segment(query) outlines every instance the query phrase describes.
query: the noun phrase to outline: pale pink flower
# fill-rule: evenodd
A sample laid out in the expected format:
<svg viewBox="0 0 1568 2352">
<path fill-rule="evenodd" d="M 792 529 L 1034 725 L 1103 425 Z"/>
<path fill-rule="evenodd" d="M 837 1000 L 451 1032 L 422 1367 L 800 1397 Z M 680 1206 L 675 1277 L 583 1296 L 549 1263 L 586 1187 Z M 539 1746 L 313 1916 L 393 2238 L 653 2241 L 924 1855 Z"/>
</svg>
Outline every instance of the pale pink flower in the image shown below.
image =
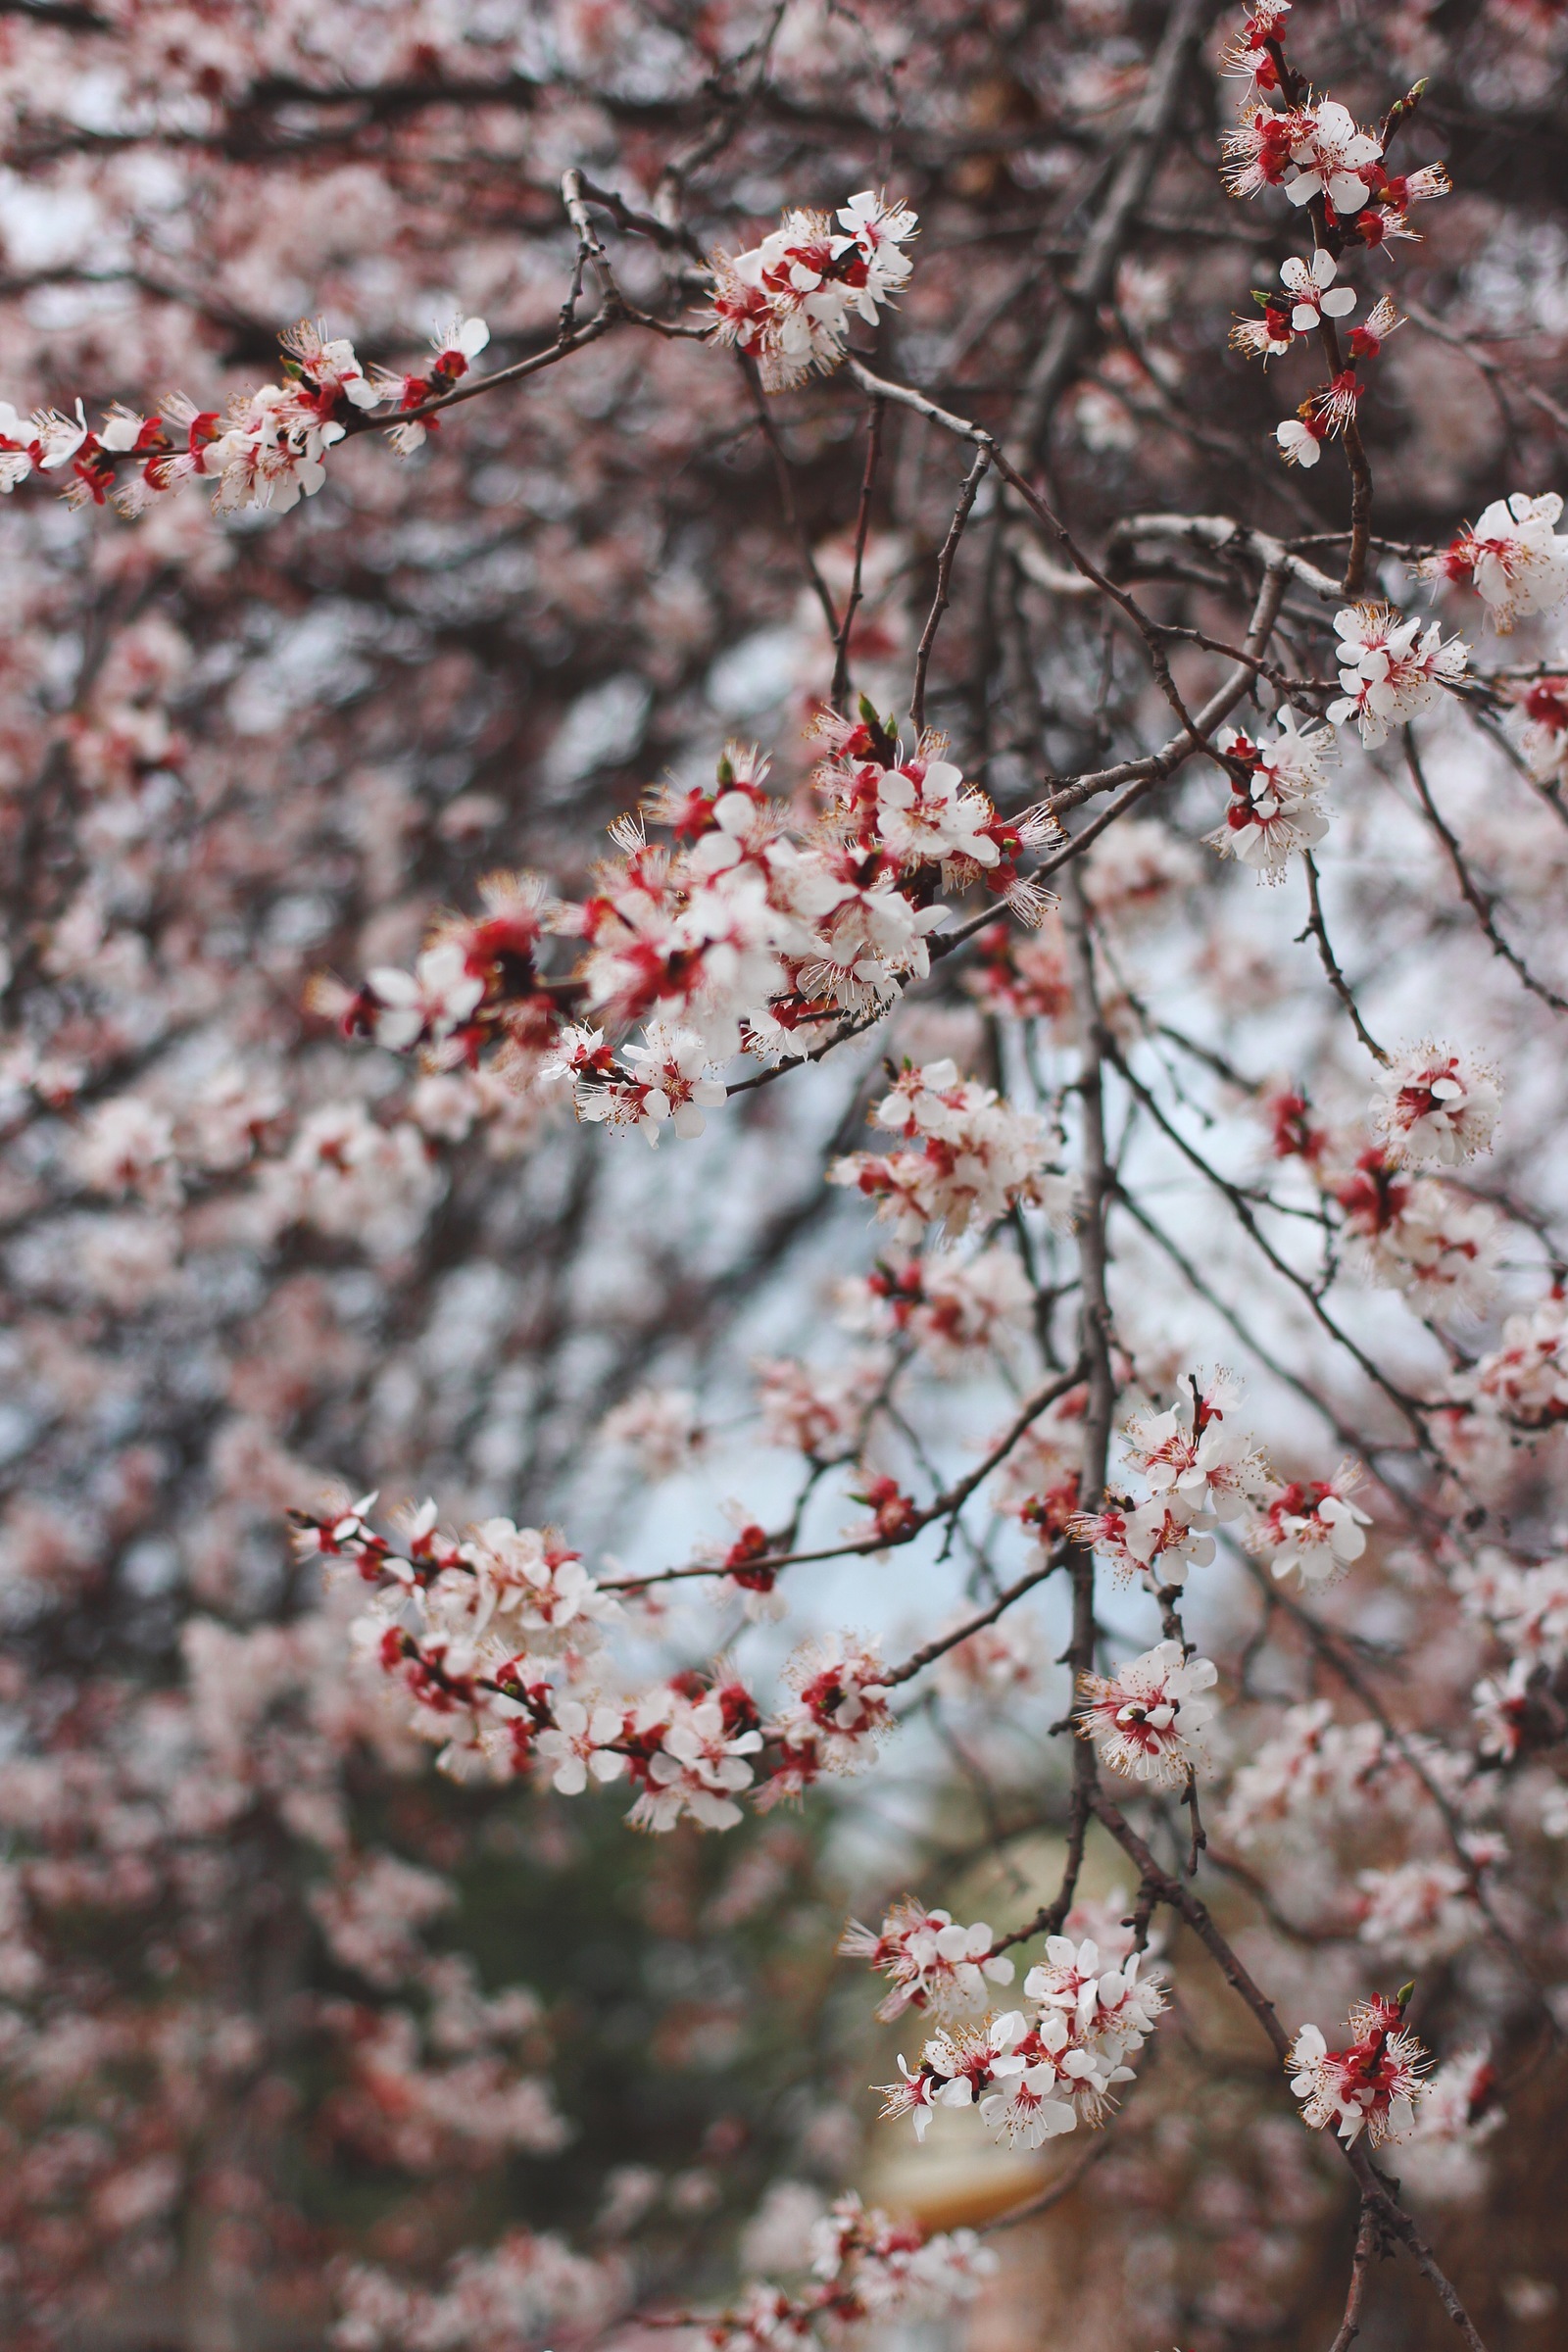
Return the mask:
<svg viewBox="0 0 1568 2352">
<path fill-rule="evenodd" d="M 1094 1740 L 1102 1762 L 1114 1771 L 1155 1786 L 1183 1787 L 1203 1756 L 1202 1733 L 1215 1712 L 1215 1703 L 1202 1695 L 1218 1682 L 1217 1670 L 1209 1659 L 1185 1656 L 1181 1642 L 1168 1640 L 1123 1665 L 1113 1677 L 1081 1674 L 1077 1721 L 1081 1735 Z"/>
</svg>

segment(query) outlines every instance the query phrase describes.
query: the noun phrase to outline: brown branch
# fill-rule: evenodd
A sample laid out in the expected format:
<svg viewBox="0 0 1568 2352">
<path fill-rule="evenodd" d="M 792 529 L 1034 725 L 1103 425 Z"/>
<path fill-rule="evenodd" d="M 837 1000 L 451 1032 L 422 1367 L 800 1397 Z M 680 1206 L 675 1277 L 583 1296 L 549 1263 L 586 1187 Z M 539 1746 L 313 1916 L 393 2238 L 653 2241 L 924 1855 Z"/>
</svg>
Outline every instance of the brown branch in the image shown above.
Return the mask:
<svg viewBox="0 0 1568 2352">
<path fill-rule="evenodd" d="M 991 464 L 991 451 L 981 446 L 965 477 L 939 559 L 933 602 L 916 651 L 909 715 L 916 748 L 924 732 L 926 677 L 931 654 L 941 620 L 950 601 L 950 581 L 955 558 L 981 483 Z"/>
<path fill-rule="evenodd" d="M 1144 91 L 1126 128 L 1123 152 L 1062 297 L 1062 303 L 1032 365 L 1011 422 L 1007 443 L 1014 464 L 1033 464 L 1043 448 L 1056 407 L 1097 331 L 1097 314 L 1112 291 L 1118 267 L 1161 163 L 1170 150 L 1176 115 L 1186 81 L 1210 14 L 1206 0 L 1176 0 L 1150 67 Z"/>
<path fill-rule="evenodd" d="M 997 1620 L 1024 1594 L 1048 1579 L 1061 1562 L 1054 1552 L 1044 1564 L 1023 1574 L 1004 1590 L 983 1610 L 918 1648 L 900 1664 L 881 1675 L 882 1685 L 890 1689 L 907 1682 L 934 1661 Z"/>
<path fill-rule="evenodd" d="M 750 394 L 758 421 L 772 460 L 785 523 L 796 540 L 801 562 L 824 615 L 830 643 L 838 640 L 840 622 L 833 601 L 823 579 L 795 498 L 789 465 L 771 416 L 755 360 L 737 348 L 735 356 Z"/>
<path fill-rule="evenodd" d="M 885 407 L 881 398 L 874 398 L 869 407 L 867 448 L 857 521 L 852 579 L 847 605 L 838 630 L 833 677 L 828 700 L 835 710 L 843 711 L 850 685 L 849 653 L 854 620 L 862 597 L 862 567 L 869 527 L 872 495 L 879 459 Z"/>
<path fill-rule="evenodd" d="M 1363 2199 L 1344 2317 L 1329 2352 L 1348 2352 L 1358 2334 L 1370 2262 L 1376 2248 L 1379 2233 L 1375 2207 Z"/>
<path fill-rule="evenodd" d="M 1298 940 L 1309 936 L 1315 940 L 1320 959 L 1331 986 L 1344 1006 L 1360 1042 L 1383 1067 L 1392 1066 L 1390 1055 L 1371 1035 L 1363 1022 L 1352 991 L 1336 957 L 1328 936 L 1320 903 L 1318 870 L 1310 849 L 1301 853 L 1307 883 L 1309 909 L 1308 921 Z"/>
<path fill-rule="evenodd" d="M 1004 1434 L 976 1466 L 925 1507 L 910 1513 L 904 1526 L 892 1534 L 875 1533 L 818 1549 L 760 1556 L 746 1562 L 748 1569 L 773 1570 L 854 1556 L 865 1556 L 904 1546 L 939 1520 L 955 1518 L 985 1479 L 1004 1460 L 1038 1417 L 1085 1376 L 1082 1361 L 1055 1377 L 1026 1401 Z M 603 1581 L 600 1590 L 612 1592 L 640 1591 L 650 1586 L 696 1577 L 721 1577 L 728 1573 L 722 1563 L 691 1563 L 645 1577 Z"/>
<path fill-rule="evenodd" d="M 1442 843 L 1459 888 L 1495 955 L 1501 957 L 1515 973 L 1524 987 L 1557 1013 L 1568 1013 L 1568 1002 L 1535 977 L 1517 951 L 1504 939 L 1496 928 L 1493 901 L 1481 890 L 1471 874 L 1458 840 L 1438 809 L 1423 772 L 1412 729 L 1407 725 L 1402 731 L 1403 756 L 1408 772 L 1430 825 Z"/>
<path fill-rule="evenodd" d="M 1144 1886 L 1165 1906 L 1178 1912 L 1205 1946 L 1228 1983 L 1248 2006 L 1271 2043 L 1282 2066 L 1288 2063 L 1292 2043 L 1273 2006 L 1221 1933 L 1200 1897 L 1165 1871 L 1111 1799 L 1101 1790 L 1095 1799 L 1095 1815 L 1139 1868 Z M 1381 2222 L 1410 2252 L 1463 2336 L 1469 2352 L 1487 2351 L 1458 2294 L 1438 2264 L 1430 2246 L 1385 2178 L 1378 2173 L 1360 2140 L 1347 2146 L 1336 2137 L 1335 2142 L 1356 2180 L 1364 2203 L 1373 2206 Z"/>
<path fill-rule="evenodd" d="M 1302 1298 L 1315 1319 L 1336 1344 L 1345 1349 L 1366 1377 L 1395 1404 L 1413 1432 L 1422 1450 L 1435 1460 L 1440 1460 L 1427 1436 L 1424 1416 L 1430 1408 L 1386 1378 L 1358 1344 L 1330 1317 L 1310 1284 L 1277 1251 L 1262 1231 L 1243 1192 L 1212 1168 L 1168 1119 L 1147 1088 L 1134 1075 L 1120 1052 L 1113 1045 L 1110 1055 L 1123 1078 L 1160 1129 L 1189 1162 L 1228 1200 L 1241 1225 L 1270 1264 Z"/>
</svg>

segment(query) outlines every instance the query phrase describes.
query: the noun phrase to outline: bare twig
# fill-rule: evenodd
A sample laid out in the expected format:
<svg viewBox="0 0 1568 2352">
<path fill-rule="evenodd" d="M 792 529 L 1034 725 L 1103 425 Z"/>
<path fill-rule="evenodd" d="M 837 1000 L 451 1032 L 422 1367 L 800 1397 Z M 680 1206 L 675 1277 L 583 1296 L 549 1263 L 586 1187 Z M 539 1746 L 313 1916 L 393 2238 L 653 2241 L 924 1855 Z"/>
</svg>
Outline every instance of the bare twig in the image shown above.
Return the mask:
<svg viewBox="0 0 1568 2352">
<path fill-rule="evenodd" d="M 909 715 L 916 746 L 924 732 L 926 679 L 930 657 L 940 623 L 950 600 L 951 575 L 956 554 L 981 483 L 992 460 L 989 449 L 980 448 L 965 478 L 939 559 L 933 602 L 916 651 Z"/>
<path fill-rule="evenodd" d="M 1320 903 L 1318 870 L 1310 849 L 1301 853 L 1307 883 L 1309 906 L 1308 923 L 1299 938 L 1311 937 L 1315 940 L 1320 959 L 1331 986 L 1344 1006 L 1360 1042 L 1382 1066 L 1391 1066 L 1391 1056 L 1370 1034 L 1361 1017 L 1353 993 L 1343 972 L 1329 940 Z"/>
<path fill-rule="evenodd" d="M 834 670 L 829 699 L 832 709 L 843 711 L 850 685 L 850 647 L 855 618 L 862 597 L 862 567 L 869 527 L 872 495 L 879 459 L 885 403 L 874 398 L 869 407 L 866 456 L 858 511 L 851 587 L 837 636 Z"/>
<path fill-rule="evenodd" d="M 1407 726 L 1402 730 L 1402 746 L 1406 767 L 1428 821 L 1441 842 L 1461 892 L 1494 953 L 1506 962 L 1529 992 L 1559 1013 L 1568 1013 L 1568 1001 L 1536 978 L 1516 950 L 1502 937 L 1496 926 L 1493 903 L 1474 880 L 1458 840 L 1438 809 L 1423 772 L 1412 729 Z"/>
</svg>

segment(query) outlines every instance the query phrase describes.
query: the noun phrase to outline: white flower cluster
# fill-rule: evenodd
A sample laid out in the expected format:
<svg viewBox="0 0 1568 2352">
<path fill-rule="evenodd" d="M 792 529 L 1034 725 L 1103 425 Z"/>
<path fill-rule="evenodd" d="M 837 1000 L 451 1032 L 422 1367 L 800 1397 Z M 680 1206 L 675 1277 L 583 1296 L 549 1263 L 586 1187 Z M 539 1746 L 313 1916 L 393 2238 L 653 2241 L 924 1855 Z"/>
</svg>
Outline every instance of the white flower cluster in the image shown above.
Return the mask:
<svg viewBox="0 0 1568 2352">
<path fill-rule="evenodd" d="M 738 2304 L 709 2323 L 706 2333 L 715 2352 L 797 2352 L 820 2321 L 832 2338 L 869 2323 L 933 2316 L 973 2299 L 983 2278 L 996 2270 L 998 2259 L 967 2228 L 924 2237 L 917 2226 L 893 2221 L 853 2194 L 841 2197 L 811 2228 L 808 2252 L 814 2284 L 799 2294 L 765 2281 L 753 2285 Z"/>
<path fill-rule="evenodd" d="M 1444 641 L 1437 621 L 1422 629 L 1419 619 L 1404 619 L 1386 604 L 1364 604 L 1343 609 L 1337 616 L 1339 677 L 1343 696 L 1329 707 L 1327 717 L 1336 725 L 1356 721 L 1362 743 L 1370 749 L 1382 744 L 1393 727 L 1403 724 L 1433 702 L 1442 684 L 1453 682 L 1464 674 L 1469 649 L 1458 637 Z"/>
<path fill-rule="evenodd" d="M 1296 1480 L 1275 1487 L 1244 1535 L 1249 1549 L 1267 1564 L 1274 1578 L 1281 1581 L 1294 1572 L 1303 1587 L 1320 1588 L 1336 1580 L 1363 1554 L 1370 1517 L 1348 1498 L 1362 1475 L 1356 1463 L 1343 1462 L 1331 1481 Z"/>
<path fill-rule="evenodd" d="M 1287 706 L 1278 712 L 1279 734 L 1270 742 L 1256 742 L 1234 730 L 1224 730 L 1217 739 L 1219 749 L 1245 768 L 1247 777 L 1233 782 L 1233 795 L 1224 823 L 1204 837 L 1211 847 L 1252 868 L 1263 882 L 1281 881 L 1295 852 L 1313 849 L 1327 834 L 1328 818 L 1319 798 L 1325 782 L 1322 762 L 1333 755 L 1335 739 L 1330 727 L 1311 727 L 1302 732 L 1295 712 Z"/>
<path fill-rule="evenodd" d="M 1092 1739 L 1102 1763 L 1117 1773 L 1158 1787 L 1185 1787 L 1205 1756 L 1203 1734 L 1217 1708 L 1204 1694 L 1218 1683 L 1217 1669 L 1209 1659 L 1187 1655 L 1180 1641 L 1167 1640 L 1129 1661 L 1110 1677 L 1082 1673 L 1077 1723 L 1081 1736 Z"/>
<path fill-rule="evenodd" d="M 1149 1497 L 1135 1505 L 1130 1498 L 1108 1497 L 1098 1511 L 1077 1515 L 1068 1532 L 1102 1554 L 1124 1576 L 1144 1576 L 1154 1586 L 1181 1587 L 1192 1565 L 1206 1566 L 1214 1559 L 1213 1527 L 1238 1519 L 1262 1496 L 1268 1483 L 1267 1467 L 1253 1441 L 1235 1416 L 1243 1392 L 1231 1375 L 1219 1371 L 1202 1391 L 1195 1379 L 1163 1413 L 1131 1419 L 1124 1434 L 1125 1458 L 1150 1486 Z"/>
<path fill-rule="evenodd" d="M 1468 580 L 1487 606 L 1489 617 L 1499 634 L 1510 632 L 1518 618 L 1552 612 L 1568 598 L 1568 536 L 1558 535 L 1554 527 L 1562 514 L 1562 499 L 1553 492 L 1536 498 L 1519 491 L 1488 505 L 1473 527 L 1459 533 L 1446 551 L 1429 565 L 1430 573 L 1456 584 Z"/>
<path fill-rule="evenodd" d="M 1026 1323 L 1033 1301 L 1028 1280 L 1014 1250 L 992 1247 L 967 1257 L 940 1250 L 880 1264 L 872 1275 L 847 1278 L 835 1288 L 839 1322 L 852 1331 L 869 1331 L 879 1338 L 906 1337 L 934 1370 L 956 1370 L 979 1354 L 1002 1346 Z"/>
<path fill-rule="evenodd" d="M 908 282 L 912 264 L 902 248 L 916 233 L 916 215 L 868 189 L 851 198 L 833 220 L 819 213 L 793 208 L 758 247 L 714 259 L 713 330 L 718 340 L 736 347 L 757 363 L 764 390 L 775 392 L 798 384 L 810 374 L 831 372 L 845 359 L 850 323 L 856 317 L 874 326 L 880 310 Z"/>
<path fill-rule="evenodd" d="M 1379 1073 L 1374 1086 L 1371 1114 L 1376 1129 L 1400 1158 L 1416 1164 L 1431 1163 L 1450 1166 L 1490 1150 L 1501 1104 L 1496 1075 L 1485 1065 L 1450 1049 L 1427 1041 L 1407 1050 Z"/>
<path fill-rule="evenodd" d="M 1278 1733 L 1236 1772 L 1219 1825 L 1227 1840 L 1245 1850 L 1275 1845 L 1282 1834 L 1317 1839 L 1330 1828 L 1360 1818 L 1367 1810 L 1370 1786 L 1388 1768 L 1389 1752 L 1382 1729 L 1376 1722 L 1338 1723 L 1331 1699 L 1318 1699 L 1288 1708 Z"/>
<path fill-rule="evenodd" d="M 842 1955 L 862 1959 L 890 1980 L 893 1987 L 875 2011 L 879 2020 L 890 2023 L 911 2006 L 941 2020 L 971 2014 L 988 2006 L 990 1984 L 1010 1984 L 1015 1965 L 1005 1954 L 992 1954 L 993 1933 L 988 1923 L 959 1926 L 947 1910 L 931 1910 L 907 1897 L 889 1911 L 877 1932 L 852 1920 L 836 1947 Z"/>
<path fill-rule="evenodd" d="M 828 1181 L 858 1190 L 878 1202 L 878 1214 L 893 1223 L 902 1241 L 910 1242 L 939 1224 L 956 1237 L 974 1225 L 987 1225 L 1016 1203 L 1029 1202 L 1063 1216 L 1069 1198 L 1065 1180 L 1049 1173 L 1054 1140 L 1039 1114 L 1017 1111 L 990 1089 L 960 1078 L 956 1062 L 948 1059 L 906 1070 L 873 1110 L 874 1124 L 899 1134 L 906 1148 L 886 1155 L 858 1152 L 832 1163 Z"/>
<path fill-rule="evenodd" d="M 913 2070 L 901 2055 L 901 2082 L 884 2086 L 884 2117 L 910 2116 L 917 2138 L 923 2139 L 934 2107 L 975 2107 L 995 2138 L 1030 2148 L 1077 2129 L 1078 2124 L 1101 2125 L 1111 2108 L 1113 2087 L 1135 2078 L 1128 2060 L 1137 2054 L 1166 2006 L 1166 1985 L 1158 1970 L 1142 1971 L 1143 1953 L 1131 1948 L 1113 1965 L 1104 1965 L 1097 1942 L 1057 1936 L 1048 1938 L 1046 1962 L 1031 1970 L 1025 1982 L 1025 1997 L 1038 2005 L 1032 2022 L 1022 2011 L 1010 2011 L 978 2028 L 939 2033 L 928 2039 Z"/>
<path fill-rule="evenodd" d="M 325 452 L 344 438 L 350 415 L 385 408 L 414 409 L 449 390 L 489 339 L 484 320 L 467 318 L 432 339 L 432 359 L 424 374 L 408 376 L 376 368 L 368 375 L 348 338 L 326 338 L 319 324 L 305 320 L 282 337 L 285 380 L 235 395 L 224 414 L 203 410 L 181 393 L 166 397 L 160 416 L 146 416 L 117 405 L 96 432 L 87 426 L 79 399 L 73 418 L 48 411 L 23 418 L 11 405 L 0 401 L 0 492 L 10 492 L 36 472 L 71 472 L 70 502 L 104 504 L 111 493 L 124 514 L 139 514 L 162 494 L 189 479 L 210 480 L 219 511 L 259 508 L 284 513 L 323 483 Z M 399 423 L 388 416 L 389 437 L 405 452 L 423 439 L 418 420 Z"/>
<path fill-rule="evenodd" d="M 1553 1296 L 1527 1312 L 1511 1315 L 1504 1321 L 1499 1347 L 1482 1355 L 1470 1369 L 1454 1375 L 1449 1394 L 1465 1404 L 1479 1421 L 1537 1436 L 1568 1419 L 1568 1301 Z"/>
</svg>

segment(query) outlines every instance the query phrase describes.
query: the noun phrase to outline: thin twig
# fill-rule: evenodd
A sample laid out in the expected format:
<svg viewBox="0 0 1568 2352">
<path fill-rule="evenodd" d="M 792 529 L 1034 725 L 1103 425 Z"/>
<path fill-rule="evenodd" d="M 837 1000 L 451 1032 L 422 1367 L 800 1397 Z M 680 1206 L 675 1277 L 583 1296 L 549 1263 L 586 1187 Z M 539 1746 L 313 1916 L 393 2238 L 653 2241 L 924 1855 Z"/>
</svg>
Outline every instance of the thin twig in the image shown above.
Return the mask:
<svg viewBox="0 0 1568 2352">
<path fill-rule="evenodd" d="M 858 513 L 851 588 L 837 636 L 834 672 L 828 701 L 835 710 L 843 711 L 850 685 L 849 654 L 854 621 L 862 597 L 862 567 L 869 527 L 872 496 L 880 452 L 885 404 L 879 398 L 873 399 L 869 407 L 867 449 Z"/>
<path fill-rule="evenodd" d="M 1343 1004 L 1360 1042 L 1382 1066 L 1392 1066 L 1391 1056 L 1370 1034 L 1362 1019 L 1353 994 L 1336 957 L 1328 936 L 1320 903 L 1318 870 L 1310 849 L 1301 853 L 1307 882 L 1309 908 L 1308 922 L 1299 938 L 1312 937 L 1316 943 L 1320 959 L 1331 986 Z"/>
<path fill-rule="evenodd" d="M 951 574 L 956 552 L 982 480 L 991 463 L 991 453 L 983 446 L 978 452 L 964 480 L 939 559 L 933 602 L 916 651 L 909 715 L 916 747 L 924 733 L 927 669 L 940 622 L 950 601 Z"/>
<path fill-rule="evenodd" d="M 1458 840 L 1439 811 L 1424 775 L 1411 727 L 1402 729 L 1402 745 L 1406 767 L 1430 825 L 1442 843 L 1461 892 L 1493 949 L 1513 970 L 1524 987 L 1557 1013 L 1568 1013 L 1568 1002 L 1534 976 L 1522 957 L 1497 931 L 1492 901 L 1483 893 L 1471 874 Z"/>
</svg>

